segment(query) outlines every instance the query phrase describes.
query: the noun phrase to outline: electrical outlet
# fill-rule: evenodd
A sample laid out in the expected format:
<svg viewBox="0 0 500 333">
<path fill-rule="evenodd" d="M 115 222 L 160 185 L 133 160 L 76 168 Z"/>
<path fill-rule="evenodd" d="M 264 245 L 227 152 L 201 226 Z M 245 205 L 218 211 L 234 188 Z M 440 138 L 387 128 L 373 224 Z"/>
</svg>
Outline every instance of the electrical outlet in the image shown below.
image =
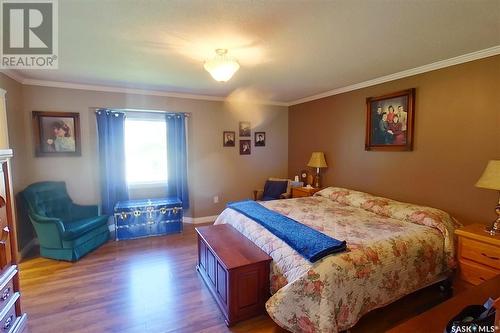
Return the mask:
<svg viewBox="0 0 500 333">
<path fill-rule="evenodd" d="M 215 204 L 219 203 L 219 197 L 218 196 L 214 196 L 213 199 L 213 203 Z"/>
</svg>

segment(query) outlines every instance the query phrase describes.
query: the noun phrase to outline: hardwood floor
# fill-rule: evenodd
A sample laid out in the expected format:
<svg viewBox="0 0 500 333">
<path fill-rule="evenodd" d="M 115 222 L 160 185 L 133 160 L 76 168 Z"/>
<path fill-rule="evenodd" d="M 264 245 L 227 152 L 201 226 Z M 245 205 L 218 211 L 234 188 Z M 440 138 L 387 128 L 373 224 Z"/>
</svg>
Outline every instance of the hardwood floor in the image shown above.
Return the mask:
<svg viewBox="0 0 500 333">
<path fill-rule="evenodd" d="M 83 332 L 155 332 L 284 332 L 267 316 L 261 316 L 238 324 L 228 329 L 216 304 L 195 268 L 197 257 L 196 239 L 193 225 L 185 225 L 183 234 L 116 242 L 111 241 L 76 263 L 61 262 L 37 257 L 25 260 L 20 264 L 21 276 L 21 291 L 23 295 L 23 310 L 29 314 L 28 328 L 30 333 Z M 411 295 L 385 308 L 374 311 L 363 318 L 351 332 L 382 332 L 444 300 L 433 287 Z"/>
</svg>

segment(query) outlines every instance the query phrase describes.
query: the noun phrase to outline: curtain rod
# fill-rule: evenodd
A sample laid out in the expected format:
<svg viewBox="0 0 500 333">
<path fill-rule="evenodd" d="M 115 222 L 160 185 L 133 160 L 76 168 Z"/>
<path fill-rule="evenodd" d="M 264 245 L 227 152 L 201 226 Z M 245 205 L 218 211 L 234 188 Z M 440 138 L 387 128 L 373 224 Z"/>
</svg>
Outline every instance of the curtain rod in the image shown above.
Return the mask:
<svg viewBox="0 0 500 333">
<path fill-rule="evenodd" d="M 187 117 L 191 117 L 192 113 L 190 112 L 176 112 L 160 110 L 140 109 L 134 109 L 114 108 L 97 108 L 94 110 L 107 110 L 128 113 L 126 112 L 145 113 L 153 113 L 171 115 L 183 115 Z"/>
</svg>

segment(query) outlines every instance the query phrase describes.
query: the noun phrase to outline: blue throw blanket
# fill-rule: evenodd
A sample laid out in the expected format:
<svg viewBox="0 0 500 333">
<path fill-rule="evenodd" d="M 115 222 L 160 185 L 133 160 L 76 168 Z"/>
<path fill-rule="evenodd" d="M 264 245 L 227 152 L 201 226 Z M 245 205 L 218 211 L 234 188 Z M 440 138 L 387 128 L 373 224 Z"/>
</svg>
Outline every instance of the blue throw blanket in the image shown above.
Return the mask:
<svg viewBox="0 0 500 333">
<path fill-rule="evenodd" d="M 298 222 L 288 217 L 268 209 L 254 201 L 247 200 L 238 202 L 229 203 L 228 207 L 242 214 L 258 223 L 282 240 L 300 254 L 311 262 L 315 262 L 320 259 L 330 254 L 345 251 L 346 247 L 346 242 L 332 238 L 316 230 Z"/>
</svg>

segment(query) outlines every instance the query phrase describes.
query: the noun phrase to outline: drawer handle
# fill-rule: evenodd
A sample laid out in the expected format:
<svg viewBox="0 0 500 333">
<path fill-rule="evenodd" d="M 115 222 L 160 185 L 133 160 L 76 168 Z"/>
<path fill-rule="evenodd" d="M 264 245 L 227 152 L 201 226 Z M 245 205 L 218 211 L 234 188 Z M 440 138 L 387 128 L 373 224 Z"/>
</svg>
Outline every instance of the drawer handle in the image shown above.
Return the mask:
<svg viewBox="0 0 500 333">
<path fill-rule="evenodd" d="M 500 260 L 500 258 L 496 257 L 490 256 L 484 253 L 481 253 L 481 255 L 493 260 Z"/>
<path fill-rule="evenodd" d="M 10 316 L 4 323 L 3 330 L 8 330 L 10 327 L 13 321 L 14 317 L 14 315 L 10 315 Z"/>
<path fill-rule="evenodd" d="M 8 287 L 8 288 L 4 290 L 1 297 L 2 301 L 3 301 L 7 300 L 10 296 L 10 287 Z"/>
<path fill-rule="evenodd" d="M 5 199 L 1 196 L 0 197 L 0 208 L 4 207 L 6 204 L 6 203 Z"/>
</svg>

